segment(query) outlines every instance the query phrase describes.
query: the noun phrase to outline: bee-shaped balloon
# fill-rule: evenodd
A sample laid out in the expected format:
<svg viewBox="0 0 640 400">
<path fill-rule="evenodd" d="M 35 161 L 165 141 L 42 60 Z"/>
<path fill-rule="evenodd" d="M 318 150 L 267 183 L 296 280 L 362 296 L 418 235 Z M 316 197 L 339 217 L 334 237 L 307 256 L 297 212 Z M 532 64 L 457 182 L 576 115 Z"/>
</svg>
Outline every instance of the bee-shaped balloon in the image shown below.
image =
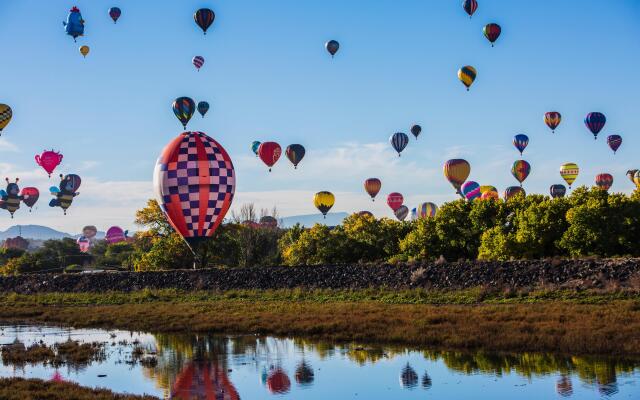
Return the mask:
<svg viewBox="0 0 640 400">
<path fill-rule="evenodd" d="M 49 204 L 50 207 L 60 207 L 64 210 L 64 214 L 66 215 L 66 211 L 72 203 L 74 198 L 80 194 L 77 190 L 80 186 L 81 182 L 81 178 L 77 175 L 73 174 L 64 175 L 60 174 L 61 181 L 58 187 L 52 186 L 50 189 L 51 194 L 57 198 L 51 200 Z"/>
<path fill-rule="evenodd" d="M 0 190 L 0 208 L 4 209 L 10 212 L 12 219 L 14 214 L 20 207 L 20 202 L 23 200 L 24 196 L 20 195 L 20 190 L 18 184 L 19 178 L 15 178 L 15 182 L 10 182 L 8 177 L 6 178 L 7 186 L 6 190 Z"/>
</svg>

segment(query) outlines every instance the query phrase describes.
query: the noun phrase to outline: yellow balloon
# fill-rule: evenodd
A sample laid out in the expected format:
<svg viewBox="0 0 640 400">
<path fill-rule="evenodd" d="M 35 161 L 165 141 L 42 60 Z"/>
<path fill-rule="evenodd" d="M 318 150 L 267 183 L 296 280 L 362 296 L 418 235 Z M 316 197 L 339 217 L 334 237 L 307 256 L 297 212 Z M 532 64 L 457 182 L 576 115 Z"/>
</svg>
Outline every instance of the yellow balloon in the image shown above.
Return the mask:
<svg viewBox="0 0 640 400">
<path fill-rule="evenodd" d="M 85 57 L 89 54 L 90 50 L 89 46 L 85 45 L 84 45 L 79 48 L 80 53 Z"/>
<path fill-rule="evenodd" d="M 322 191 L 314 194 L 314 204 L 317 209 L 326 217 L 327 212 L 331 209 L 335 202 L 335 196 L 330 192 L 326 191 Z"/>
<path fill-rule="evenodd" d="M 636 171 L 633 177 L 633 181 L 638 189 L 640 189 L 640 170 L 638 171 Z"/>
<path fill-rule="evenodd" d="M 11 107 L 5 104 L 0 104 L 0 132 L 8 125 L 12 118 L 12 111 Z"/>
<path fill-rule="evenodd" d="M 475 68 L 471 66 L 465 66 L 461 68 L 460 68 L 458 72 L 458 77 L 461 82 L 467 87 L 467 91 L 469 88 L 473 83 L 476 78 L 477 74 L 477 72 Z"/>
<path fill-rule="evenodd" d="M 497 188 L 491 185 L 481 185 L 479 189 L 480 189 L 480 193 L 483 194 L 487 192 L 492 191 L 497 193 Z"/>
<path fill-rule="evenodd" d="M 577 164 L 573 163 L 564 163 L 560 168 L 560 175 L 566 182 L 571 189 L 571 184 L 575 181 L 579 173 L 579 168 Z"/>
</svg>

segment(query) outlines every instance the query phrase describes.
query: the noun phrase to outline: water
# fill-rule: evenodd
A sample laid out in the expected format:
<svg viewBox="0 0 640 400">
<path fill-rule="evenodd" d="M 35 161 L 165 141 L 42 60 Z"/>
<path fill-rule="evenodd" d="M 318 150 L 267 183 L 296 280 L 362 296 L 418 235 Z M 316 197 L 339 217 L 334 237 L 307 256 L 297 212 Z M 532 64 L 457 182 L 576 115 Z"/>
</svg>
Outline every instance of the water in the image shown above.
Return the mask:
<svg viewBox="0 0 640 400">
<path fill-rule="evenodd" d="M 85 342 L 105 342 L 106 359 L 86 365 L 67 365 L 57 368 L 47 365 L 1 365 L 0 375 L 69 380 L 87 386 L 108 388 L 116 392 L 156 395 L 161 398 L 234 399 L 465 399 L 616 399 L 640 399 L 640 362 L 592 357 L 567 357 L 533 353 L 502 355 L 491 354 L 410 350 L 402 348 L 351 345 L 344 346 L 294 339 L 278 339 L 273 337 L 157 334 L 31 326 L 0 326 L 0 343 L 5 344 L 19 340 L 27 345 L 41 341 L 49 345 L 70 339 Z M 131 356 L 135 347 L 145 348 L 144 359 L 157 361 L 156 365 L 143 365 Z"/>
</svg>

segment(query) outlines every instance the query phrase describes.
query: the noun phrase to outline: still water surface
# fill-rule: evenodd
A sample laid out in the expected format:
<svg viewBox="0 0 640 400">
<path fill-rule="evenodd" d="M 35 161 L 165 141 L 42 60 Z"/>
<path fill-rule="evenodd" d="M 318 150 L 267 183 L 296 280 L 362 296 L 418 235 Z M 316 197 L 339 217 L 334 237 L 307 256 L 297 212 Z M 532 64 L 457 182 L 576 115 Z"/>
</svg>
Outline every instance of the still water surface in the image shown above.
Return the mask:
<svg viewBox="0 0 640 400">
<path fill-rule="evenodd" d="M 571 357 L 529 353 L 505 355 L 449 352 L 355 345 L 337 345 L 294 339 L 279 339 L 270 337 L 240 336 L 154 334 L 99 330 L 30 326 L 0 326 L 0 343 L 9 344 L 17 340 L 27 345 L 41 341 L 49 345 L 69 340 L 105 343 L 105 359 L 80 366 L 65 365 L 57 368 L 42 364 L 8 365 L 3 362 L 0 375 L 69 380 L 87 386 L 108 388 L 116 392 L 156 395 L 161 398 L 234 400 L 243 399 L 476 399 L 640 399 L 640 362 L 592 357 Z M 132 357 L 135 348 L 144 350 L 142 357 Z"/>
</svg>

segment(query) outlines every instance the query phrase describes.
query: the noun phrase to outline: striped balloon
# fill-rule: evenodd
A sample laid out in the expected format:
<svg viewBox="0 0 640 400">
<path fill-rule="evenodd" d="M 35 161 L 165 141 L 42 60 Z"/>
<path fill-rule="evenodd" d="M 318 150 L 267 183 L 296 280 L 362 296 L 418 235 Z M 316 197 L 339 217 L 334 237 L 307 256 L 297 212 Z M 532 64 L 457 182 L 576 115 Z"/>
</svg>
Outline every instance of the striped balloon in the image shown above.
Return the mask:
<svg viewBox="0 0 640 400">
<path fill-rule="evenodd" d="M 474 14 L 478 7 L 478 4 L 476 0 L 464 0 L 462 4 L 464 10 L 470 17 L 471 18 L 473 14 Z"/>
<path fill-rule="evenodd" d="M 477 182 L 473 181 L 469 181 L 465 183 L 464 183 L 461 188 L 463 194 L 467 200 L 472 201 L 480 197 L 481 195 L 480 189 L 480 185 Z"/>
<path fill-rule="evenodd" d="M 602 173 L 597 175 L 595 180 L 596 186 L 600 189 L 605 190 L 609 190 L 611 187 L 613 183 L 614 179 L 612 175 L 607 173 Z"/>
<path fill-rule="evenodd" d="M 111 7 L 108 11 L 109 16 L 111 17 L 115 24 L 121 15 L 121 11 L 120 8 L 116 7 Z"/>
<path fill-rule="evenodd" d="M 191 98 L 187 97 L 180 97 L 173 101 L 172 108 L 175 115 L 179 120 L 182 124 L 185 130 L 189 121 L 193 115 L 196 107 L 194 102 Z"/>
<path fill-rule="evenodd" d="M 388 205 L 394 212 L 403 205 L 404 201 L 403 195 L 397 192 L 392 192 L 394 193 L 390 193 L 387 197 L 387 203 Z"/>
<path fill-rule="evenodd" d="M 471 66 L 463 66 L 458 72 L 458 77 L 461 82 L 466 86 L 468 92 L 470 87 L 473 83 L 476 78 L 477 74 L 477 72 L 475 68 Z"/>
<path fill-rule="evenodd" d="M 210 9 L 206 8 L 198 9 L 194 14 L 194 20 L 199 27 L 203 30 L 204 35 L 206 35 L 207 29 L 211 26 L 214 21 L 215 17 L 215 13 Z"/>
<path fill-rule="evenodd" d="M 577 164 L 573 163 L 566 163 L 560 166 L 560 175 L 566 182 L 569 186 L 570 189 L 572 184 L 575 181 L 579 173 L 579 168 Z"/>
<path fill-rule="evenodd" d="M 555 184 L 550 186 L 550 195 L 554 198 L 561 198 L 565 196 L 566 192 L 566 188 L 564 185 L 560 184 Z"/>
<path fill-rule="evenodd" d="M 158 202 L 171 225 L 184 239 L 194 252 L 201 243 L 212 237 L 224 218 L 231 205 L 234 196 L 236 181 L 234 167 L 226 150 L 216 141 L 202 132 L 183 132 L 166 146 L 157 160 L 154 173 L 154 186 Z"/>
<path fill-rule="evenodd" d="M 585 118 L 584 123 L 594 136 L 594 140 L 597 139 L 597 136 L 604 126 L 606 122 L 606 118 L 605 115 L 599 112 L 590 112 Z"/>
<path fill-rule="evenodd" d="M 523 182 L 529 175 L 531 168 L 530 164 L 524 160 L 518 160 L 513 163 L 511 171 L 513 176 L 519 181 L 522 187 Z"/>
<path fill-rule="evenodd" d="M 522 187 L 518 186 L 511 186 L 506 188 L 503 194 L 504 201 L 508 201 L 516 196 L 521 194 L 523 197 L 527 195 L 525 191 Z"/>
<path fill-rule="evenodd" d="M 299 144 L 291 144 L 286 148 L 285 153 L 287 157 L 294 166 L 294 169 L 297 169 L 297 166 L 301 161 L 303 159 L 306 152 L 304 147 Z"/>
<path fill-rule="evenodd" d="M 521 134 L 519 134 L 514 136 L 513 143 L 516 148 L 517 148 L 521 155 L 526 148 L 529 142 L 529 139 L 527 135 Z"/>
<path fill-rule="evenodd" d="M 483 33 L 486 38 L 490 41 L 492 47 L 494 47 L 494 42 L 497 40 L 501 33 L 501 26 L 495 23 L 491 23 L 486 25 L 483 29 Z"/>
<path fill-rule="evenodd" d="M 196 69 L 199 71 L 202 66 L 204 65 L 205 59 L 201 56 L 195 56 L 194 58 L 193 56 L 192 62 Z"/>
<path fill-rule="evenodd" d="M 409 209 L 404 204 L 394 211 L 394 214 L 399 221 L 404 221 L 408 215 L 409 213 Z"/>
<path fill-rule="evenodd" d="M 435 216 L 437 212 L 437 205 L 431 202 L 426 202 L 421 204 L 420 204 L 417 209 L 417 217 L 420 218 L 428 218 L 435 217 Z"/>
<path fill-rule="evenodd" d="M 555 111 L 550 111 L 552 112 L 546 112 L 544 116 L 544 121 L 548 127 L 552 130 L 552 133 L 554 133 L 556 128 L 557 128 L 561 121 L 561 115 L 560 113 Z"/>
<path fill-rule="evenodd" d="M 364 184 L 364 188 L 371 198 L 373 202 L 374 201 L 376 196 L 379 192 L 381 189 L 381 181 L 377 178 L 369 178 L 365 180 Z"/>
<path fill-rule="evenodd" d="M 614 155 L 622 143 L 622 137 L 619 135 L 609 135 L 607 138 L 607 142 L 610 148 L 614 151 Z"/>
<path fill-rule="evenodd" d="M 400 132 L 396 132 L 398 133 L 393 134 L 389 139 L 390 142 L 395 151 L 397 152 L 399 157 L 400 157 L 401 153 L 405 148 L 408 144 L 409 140 L 408 136 L 404 133 Z"/>
<path fill-rule="evenodd" d="M 462 159 L 452 159 L 445 162 L 443 169 L 445 178 L 449 181 L 456 190 L 457 193 L 461 194 L 461 185 L 466 181 L 470 174 L 470 164 L 466 160 Z"/>
</svg>

